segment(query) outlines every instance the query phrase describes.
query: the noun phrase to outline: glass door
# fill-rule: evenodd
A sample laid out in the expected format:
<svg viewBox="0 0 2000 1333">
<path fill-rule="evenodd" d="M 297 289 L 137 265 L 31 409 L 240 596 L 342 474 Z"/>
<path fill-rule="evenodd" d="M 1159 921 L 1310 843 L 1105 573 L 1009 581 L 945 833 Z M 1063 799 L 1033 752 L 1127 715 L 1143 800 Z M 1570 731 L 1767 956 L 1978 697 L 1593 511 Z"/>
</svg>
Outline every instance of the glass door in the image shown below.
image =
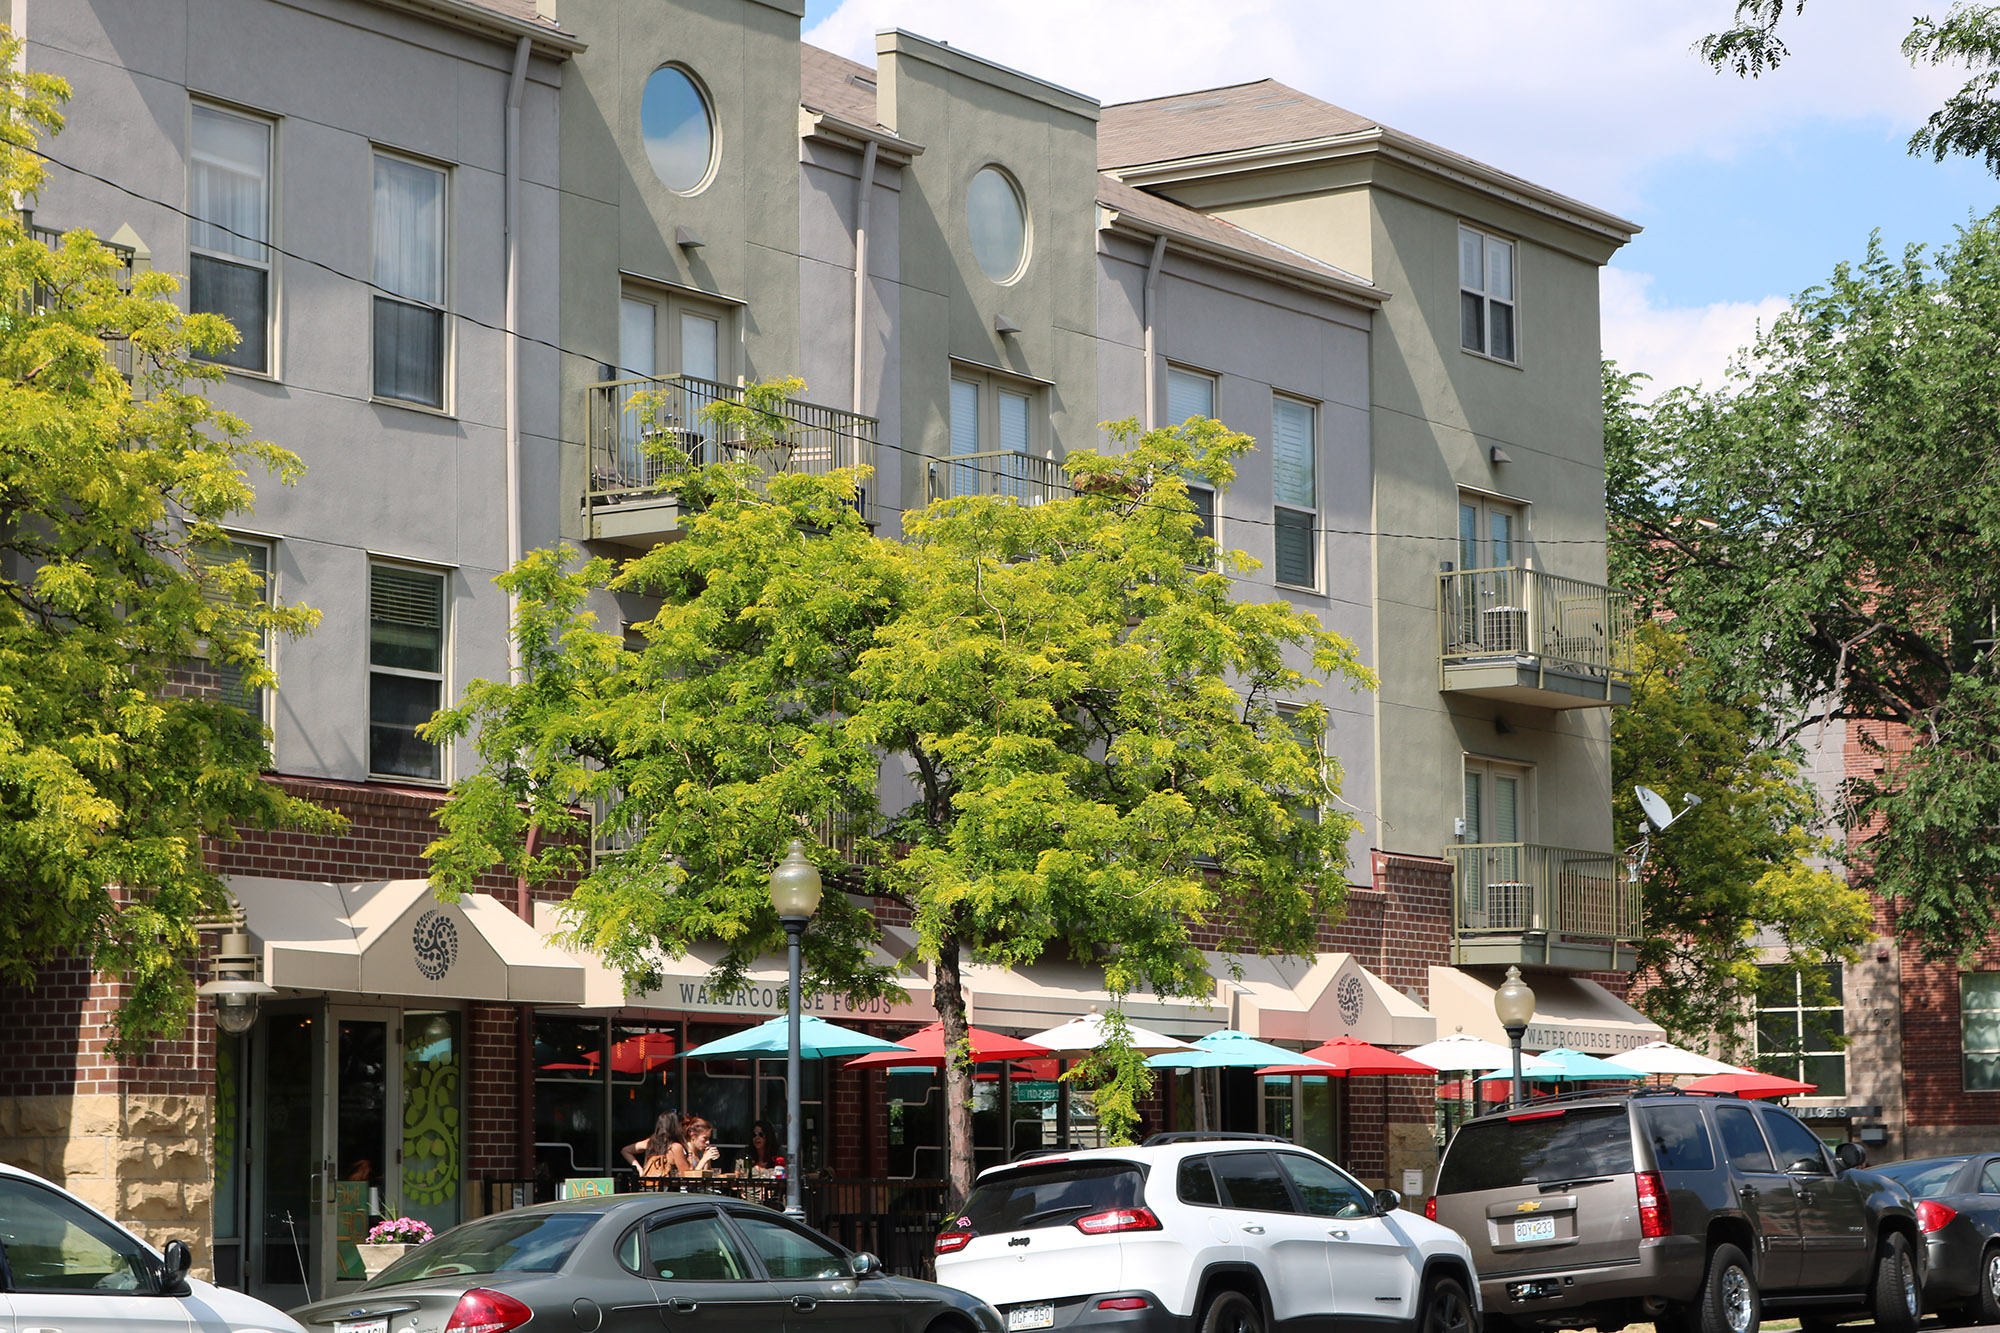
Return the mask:
<svg viewBox="0 0 2000 1333">
<path fill-rule="evenodd" d="M 324 1131 L 320 1110 L 325 1089 L 324 1010 L 316 1007 L 273 1008 L 263 1014 L 250 1034 L 251 1067 L 258 1072 L 243 1125 L 248 1141 L 242 1151 L 249 1167 L 248 1222 L 244 1229 L 247 1290 L 281 1309 L 295 1306 L 323 1293 L 315 1261 L 321 1231 L 318 1204 L 323 1163 L 320 1145 Z"/>
<path fill-rule="evenodd" d="M 354 1290 L 366 1277 L 358 1247 L 374 1224 L 392 1215 L 397 1202 L 392 1165 L 400 1165 L 401 1114 L 391 1117 L 390 1109 L 402 1107 L 397 1011 L 336 1006 L 329 1009 L 326 1049 L 325 1185 L 320 1194 L 320 1233 L 318 1299 Z"/>
</svg>

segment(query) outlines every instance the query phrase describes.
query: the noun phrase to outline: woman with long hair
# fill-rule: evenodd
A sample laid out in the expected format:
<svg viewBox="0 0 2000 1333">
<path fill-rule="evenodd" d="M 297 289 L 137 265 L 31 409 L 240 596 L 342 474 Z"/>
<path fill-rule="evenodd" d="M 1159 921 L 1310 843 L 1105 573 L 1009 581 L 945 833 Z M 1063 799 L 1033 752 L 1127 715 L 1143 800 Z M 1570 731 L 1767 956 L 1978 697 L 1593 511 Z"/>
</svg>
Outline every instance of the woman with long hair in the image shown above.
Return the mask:
<svg viewBox="0 0 2000 1333">
<path fill-rule="evenodd" d="M 770 1169 L 774 1167 L 778 1153 L 778 1144 L 775 1135 L 767 1121 L 759 1119 L 754 1122 L 749 1135 L 748 1160 L 751 1166 L 758 1169 Z"/>
<path fill-rule="evenodd" d="M 670 1110 L 659 1114 L 652 1134 L 624 1147 L 621 1151 L 626 1161 L 637 1167 L 642 1178 L 664 1178 L 672 1173 L 674 1151 L 679 1149 L 683 1162 L 685 1157 L 686 1130 L 678 1110 Z"/>
<path fill-rule="evenodd" d="M 681 1125 L 686 1138 L 668 1149 L 668 1175 L 691 1175 L 698 1174 L 716 1165 L 720 1157 L 720 1150 L 711 1141 L 713 1130 L 709 1121 L 697 1116 L 689 1116 Z"/>
</svg>

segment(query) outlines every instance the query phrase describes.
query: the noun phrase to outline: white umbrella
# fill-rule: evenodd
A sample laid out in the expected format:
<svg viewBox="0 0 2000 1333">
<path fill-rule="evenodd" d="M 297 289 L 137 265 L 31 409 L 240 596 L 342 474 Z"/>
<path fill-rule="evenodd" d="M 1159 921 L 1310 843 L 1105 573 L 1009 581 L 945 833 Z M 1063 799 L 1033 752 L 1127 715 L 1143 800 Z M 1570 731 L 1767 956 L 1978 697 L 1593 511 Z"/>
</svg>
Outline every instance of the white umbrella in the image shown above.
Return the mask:
<svg viewBox="0 0 2000 1333">
<path fill-rule="evenodd" d="M 1095 1054 L 1106 1041 L 1108 1034 L 1105 1019 L 1094 1010 L 1084 1017 L 1032 1035 L 1025 1040 L 1050 1048 L 1052 1056 L 1063 1059 L 1083 1059 Z M 1128 1022 L 1127 1031 L 1132 1048 L 1147 1056 L 1189 1049 L 1190 1043 Z"/>
<path fill-rule="evenodd" d="M 1443 1071 L 1491 1070 L 1504 1064 L 1511 1069 L 1512 1049 L 1463 1033 L 1457 1033 L 1401 1053 L 1407 1057 Z M 1524 1064 L 1529 1057 L 1524 1055 Z"/>
<path fill-rule="evenodd" d="M 1663 1041 L 1655 1041 L 1611 1057 L 1617 1064 L 1649 1074 L 1670 1075 L 1703 1075 L 1741 1072 L 1737 1067 Z"/>
</svg>

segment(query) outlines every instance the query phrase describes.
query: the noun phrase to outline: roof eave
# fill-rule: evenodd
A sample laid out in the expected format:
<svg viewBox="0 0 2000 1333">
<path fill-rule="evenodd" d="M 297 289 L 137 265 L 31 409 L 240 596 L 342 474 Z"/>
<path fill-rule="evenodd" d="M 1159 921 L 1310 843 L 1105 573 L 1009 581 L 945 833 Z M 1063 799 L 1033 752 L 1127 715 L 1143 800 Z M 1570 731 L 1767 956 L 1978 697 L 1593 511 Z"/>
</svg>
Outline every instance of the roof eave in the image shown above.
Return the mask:
<svg viewBox="0 0 2000 1333">
<path fill-rule="evenodd" d="M 1389 299 L 1389 294 L 1372 285 L 1356 280 L 1352 281 L 1306 267 L 1289 264 L 1219 244 L 1149 219 L 1133 216 L 1113 204 L 1099 202 L 1105 214 L 1104 228 L 1149 241 L 1164 235 L 1171 247 L 1218 263 L 1371 307 L 1379 307 Z"/>
<path fill-rule="evenodd" d="M 865 126 L 829 112 L 802 105 L 800 119 L 800 135 L 802 139 L 815 139 L 851 149 L 863 148 L 870 142 L 878 144 L 878 155 L 900 165 L 905 165 L 925 151 L 923 146 L 899 136 L 880 126 Z"/>
<path fill-rule="evenodd" d="M 374 0 L 379 5 L 445 23 L 450 26 L 480 35 L 513 42 L 524 36 L 530 38 L 535 53 L 554 60 L 564 60 L 587 49 L 587 43 L 575 35 L 559 28 L 518 20 L 466 0 Z"/>
</svg>

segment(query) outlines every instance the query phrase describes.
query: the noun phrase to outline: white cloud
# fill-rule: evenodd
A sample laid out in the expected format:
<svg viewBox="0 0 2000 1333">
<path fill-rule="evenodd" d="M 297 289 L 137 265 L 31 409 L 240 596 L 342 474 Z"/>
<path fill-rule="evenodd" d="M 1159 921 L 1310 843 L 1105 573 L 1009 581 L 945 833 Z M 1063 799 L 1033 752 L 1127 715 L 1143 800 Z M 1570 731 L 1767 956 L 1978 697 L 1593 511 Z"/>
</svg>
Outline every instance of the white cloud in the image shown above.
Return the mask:
<svg viewBox="0 0 2000 1333">
<path fill-rule="evenodd" d="M 1780 71 L 1754 82 L 1714 73 L 1690 49 L 1701 36 L 1726 22 L 1730 0 L 1669 4 L 1607 3 L 1603 0 L 1399 0 L 1394 4 L 1354 0 L 1042 0 L 845 0 L 806 39 L 872 65 L 876 29 L 900 26 L 1109 102 L 1270 77 L 1608 209 L 1634 210 L 1648 172 L 1662 161 L 1691 154 L 1726 160 L 1807 120 L 1861 121 L 1911 130 L 1964 78 L 1961 71 L 1910 68 L 1897 49 L 1909 23 L 1908 10 L 1876 0 L 1817 0 L 1782 29 L 1794 55 Z"/>
<path fill-rule="evenodd" d="M 1696 307 L 1657 307 L 1650 300 L 1651 275 L 1607 267 L 1600 276 L 1601 336 L 1604 354 L 1626 371 L 1640 371 L 1652 377 L 1640 396 L 1649 400 L 1673 386 L 1702 384 L 1712 389 L 1721 386 L 1729 360 L 1790 306 L 1786 298 L 1770 295 L 1757 302 L 1722 302 Z"/>
</svg>

